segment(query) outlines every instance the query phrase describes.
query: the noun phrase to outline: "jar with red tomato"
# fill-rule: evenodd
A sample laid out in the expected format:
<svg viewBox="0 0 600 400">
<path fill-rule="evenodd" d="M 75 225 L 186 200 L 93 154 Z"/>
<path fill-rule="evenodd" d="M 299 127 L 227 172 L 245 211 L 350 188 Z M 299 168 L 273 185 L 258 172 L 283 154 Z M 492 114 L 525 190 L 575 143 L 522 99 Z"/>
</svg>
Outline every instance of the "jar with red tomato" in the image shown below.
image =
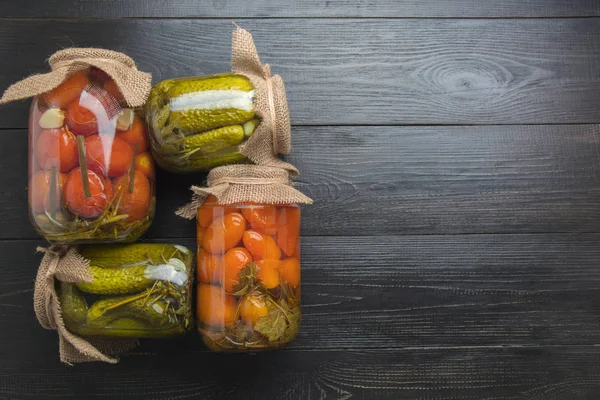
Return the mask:
<svg viewBox="0 0 600 400">
<path fill-rule="evenodd" d="M 216 351 L 252 351 L 283 347 L 293 340 L 298 332 L 300 321 L 300 208 L 294 204 L 277 205 L 251 203 L 217 204 L 217 199 L 211 195 L 197 211 L 197 303 L 196 312 L 197 326 L 207 346 Z"/>
<path fill-rule="evenodd" d="M 35 229 L 51 243 L 73 243 L 134 241 L 148 228 L 153 218 L 155 203 L 155 172 L 144 122 L 133 108 L 128 108 L 118 87 L 108 74 L 94 66 L 74 73 L 52 90 L 33 98 L 31 107 L 29 129 L 29 204 L 30 216 Z"/>
</svg>

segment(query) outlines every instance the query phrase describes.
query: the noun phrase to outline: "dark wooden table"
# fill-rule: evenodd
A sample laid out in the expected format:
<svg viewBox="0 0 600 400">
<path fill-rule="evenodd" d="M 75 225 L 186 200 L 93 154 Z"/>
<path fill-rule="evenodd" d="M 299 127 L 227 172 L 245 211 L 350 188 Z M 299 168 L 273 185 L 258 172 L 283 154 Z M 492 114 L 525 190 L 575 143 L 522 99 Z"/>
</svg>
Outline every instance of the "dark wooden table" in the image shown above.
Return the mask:
<svg viewBox="0 0 600 400">
<path fill-rule="evenodd" d="M 293 154 L 287 158 L 302 170 L 297 186 L 316 200 L 314 206 L 303 208 L 303 325 L 297 341 L 286 350 L 252 355 L 225 355 L 209 353 L 196 335 L 177 341 L 146 341 L 117 365 L 88 364 L 69 368 L 58 363 L 56 334 L 39 327 L 32 310 L 32 286 L 40 256 L 34 249 L 43 242 L 30 226 L 27 213 L 27 102 L 0 107 L 0 272 L 0 399 L 58 398 L 199 399 L 599 399 L 600 395 L 600 128 L 600 41 L 600 3 L 595 0 L 355 0 L 351 1 L 217 0 L 206 2 L 191 0 L 25 0 L 0 3 L 0 87 L 47 68 L 44 60 L 57 49 L 74 45 L 104 47 L 127 52 L 158 81 L 174 77 L 223 72 L 229 70 L 231 19 L 252 32 L 264 61 L 285 78 L 293 121 Z M 159 172 L 158 216 L 144 240 L 195 245 L 194 224 L 175 217 L 172 211 L 187 201 L 189 184 L 202 183 L 204 175 L 180 176 Z"/>
</svg>

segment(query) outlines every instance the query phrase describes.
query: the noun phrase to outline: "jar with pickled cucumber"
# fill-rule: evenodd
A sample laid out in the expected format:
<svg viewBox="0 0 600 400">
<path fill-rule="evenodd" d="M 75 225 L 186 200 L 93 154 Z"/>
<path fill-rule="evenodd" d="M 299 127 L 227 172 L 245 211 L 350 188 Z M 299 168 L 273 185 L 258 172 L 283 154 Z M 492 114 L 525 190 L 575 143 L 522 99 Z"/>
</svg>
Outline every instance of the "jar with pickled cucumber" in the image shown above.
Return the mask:
<svg viewBox="0 0 600 400">
<path fill-rule="evenodd" d="M 146 120 L 149 128 L 152 153 L 160 166 L 173 172 L 191 172 L 205 170 L 221 165 L 241 162 L 247 159 L 239 151 L 240 146 L 253 134 L 260 121 L 255 115 L 254 102 L 254 87 L 250 80 L 242 75 L 229 73 L 209 76 L 172 79 L 161 82 L 153 87 L 146 108 Z"/>
<path fill-rule="evenodd" d="M 296 204 L 278 205 L 247 203 L 224 205 L 216 204 L 215 196 L 209 196 L 197 212 L 197 301 L 196 316 L 198 329 L 207 347 L 216 351 L 253 351 L 279 348 L 285 346 L 295 338 L 300 324 L 300 209 Z"/>
<path fill-rule="evenodd" d="M 191 289 L 193 269 L 193 253 L 184 246 L 165 244 L 107 244 L 80 246 L 79 253 L 90 262 L 89 269 L 93 277 L 92 282 L 78 282 L 74 283 L 58 282 L 58 293 L 63 319 L 68 330 L 80 336 L 104 336 L 138 338 L 162 338 L 181 335 L 189 331 L 193 324 L 191 308 Z"/>
<path fill-rule="evenodd" d="M 29 209 L 32 222 L 36 230 L 49 241 L 55 244 L 134 241 L 146 231 L 153 219 L 155 206 L 155 173 L 144 122 L 135 110 L 126 106 L 121 92 L 109 75 L 94 66 L 71 74 L 57 87 L 34 98 L 31 107 L 29 126 Z"/>
</svg>

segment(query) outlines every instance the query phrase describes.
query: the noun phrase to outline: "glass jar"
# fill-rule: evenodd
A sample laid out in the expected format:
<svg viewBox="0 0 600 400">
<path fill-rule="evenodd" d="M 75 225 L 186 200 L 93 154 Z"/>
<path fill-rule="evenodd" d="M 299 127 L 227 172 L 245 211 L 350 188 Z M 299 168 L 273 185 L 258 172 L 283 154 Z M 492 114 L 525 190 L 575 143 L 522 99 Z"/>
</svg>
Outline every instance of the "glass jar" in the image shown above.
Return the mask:
<svg viewBox="0 0 600 400">
<path fill-rule="evenodd" d="M 197 304 L 196 313 L 197 325 L 206 345 L 214 351 L 252 351 L 282 347 L 293 340 L 298 332 L 300 321 L 300 208 L 296 205 L 242 204 L 218 205 L 214 196 L 210 196 L 197 213 L 198 248 L 197 261 Z"/>
<path fill-rule="evenodd" d="M 123 97 L 112 79 L 101 70 L 92 67 L 85 72 L 79 72 L 70 76 L 55 89 L 34 98 L 31 107 L 29 126 L 29 202 L 30 217 L 36 230 L 51 243 L 74 243 L 134 241 L 146 231 L 153 219 L 155 206 L 155 173 L 144 122 L 132 109 L 124 107 Z"/>
<path fill-rule="evenodd" d="M 209 76 L 172 79 L 161 82 L 153 87 L 146 108 L 146 119 L 150 132 L 151 148 L 156 161 L 162 167 L 173 172 L 191 172 L 205 170 L 221 165 L 240 162 L 246 159 L 239 151 L 239 147 L 252 135 L 260 122 L 254 114 L 254 88 L 248 77 L 230 73 Z"/>
<path fill-rule="evenodd" d="M 140 338 L 161 338 L 182 335 L 192 327 L 191 298 L 191 288 L 193 265 L 193 253 L 183 246 L 167 244 L 109 244 L 80 246 L 79 251 L 81 255 L 90 260 L 90 269 L 94 278 L 92 282 L 81 282 L 73 283 L 59 282 L 58 291 L 63 319 L 67 328 L 73 333 L 84 336 L 106 336 Z"/>
</svg>

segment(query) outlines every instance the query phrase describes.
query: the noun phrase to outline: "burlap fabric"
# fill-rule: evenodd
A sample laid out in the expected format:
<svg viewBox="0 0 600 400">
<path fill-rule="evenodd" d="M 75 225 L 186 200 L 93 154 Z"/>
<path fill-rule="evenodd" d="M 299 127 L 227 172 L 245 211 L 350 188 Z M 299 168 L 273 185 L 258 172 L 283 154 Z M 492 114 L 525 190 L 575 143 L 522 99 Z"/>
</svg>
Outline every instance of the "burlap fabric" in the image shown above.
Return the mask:
<svg viewBox="0 0 600 400">
<path fill-rule="evenodd" d="M 55 286 L 55 280 L 71 283 L 80 282 L 90 282 L 94 279 L 89 269 L 89 261 L 78 254 L 75 247 L 56 246 L 50 249 L 38 247 L 38 251 L 45 253 L 39 268 L 35 283 L 34 298 L 34 309 L 39 322 L 44 328 L 57 330 L 59 338 L 59 344 L 60 360 L 65 363 L 70 364 L 95 361 L 101 361 L 114 364 L 119 361 L 110 355 L 126 352 L 138 344 L 137 340 L 129 339 L 89 338 L 84 339 L 74 334 L 67 329 L 62 317 L 61 306 Z"/>
<path fill-rule="evenodd" d="M 293 187 L 288 170 L 280 168 L 255 165 L 243 165 L 239 164 L 214 168 L 208 175 L 206 187 L 193 186 L 189 189 L 193 192 L 192 201 L 178 210 L 176 214 L 188 219 L 193 219 L 196 215 L 197 209 L 201 206 L 208 195 L 214 195 L 217 199 L 218 204 L 229 204 L 243 202 L 253 202 L 265 204 L 288 204 L 292 203 L 305 204 L 312 204 L 312 200 L 308 197 Z"/>
<path fill-rule="evenodd" d="M 55 52 L 48 61 L 52 71 L 48 73 L 32 75 L 10 86 L 4 93 L 0 100 L 0 104 L 36 96 L 54 89 L 70 75 L 87 69 L 91 66 L 97 67 L 105 72 L 113 79 L 123 95 L 128 106 L 133 107 L 143 106 L 149 94 L 151 86 L 151 74 L 137 70 L 135 63 L 131 58 L 119 52 L 95 48 L 70 48 Z"/>
<path fill-rule="evenodd" d="M 232 34 L 232 71 L 245 76 L 253 83 L 255 92 L 254 99 L 255 113 L 261 118 L 261 122 L 247 142 L 239 150 L 254 163 L 260 165 L 272 166 L 287 169 L 292 176 L 298 175 L 298 171 L 294 166 L 279 159 L 278 154 L 289 154 L 291 150 L 291 128 L 287 98 L 283 79 L 278 75 L 271 76 L 269 64 L 262 65 L 251 34 L 238 26 Z"/>
</svg>

